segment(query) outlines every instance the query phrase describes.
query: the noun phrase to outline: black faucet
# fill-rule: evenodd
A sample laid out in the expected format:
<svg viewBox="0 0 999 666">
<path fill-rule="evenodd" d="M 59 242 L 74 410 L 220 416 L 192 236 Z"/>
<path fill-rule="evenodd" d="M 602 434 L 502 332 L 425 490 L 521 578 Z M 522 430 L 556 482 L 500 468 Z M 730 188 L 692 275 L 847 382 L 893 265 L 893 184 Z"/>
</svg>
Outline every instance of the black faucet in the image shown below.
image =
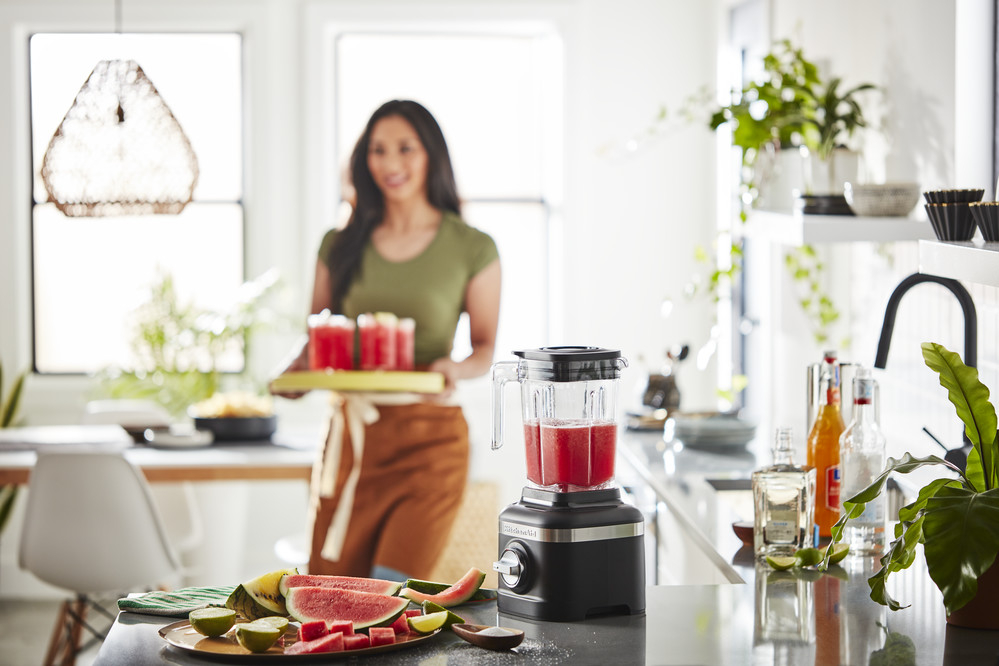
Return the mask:
<svg viewBox="0 0 999 666">
<path fill-rule="evenodd" d="M 874 364 L 876 368 L 882 369 L 886 367 L 889 348 L 899 303 L 906 292 L 915 285 L 927 282 L 938 284 L 948 289 L 957 299 L 962 309 L 964 317 L 964 363 L 970 367 L 977 367 L 977 312 L 971 296 L 965 287 L 954 279 L 919 273 L 904 278 L 891 294 L 887 305 L 881 334 Z M 963 448 L 951 450 L 945 455 L 945 459 L 956 464 L 963 470 L 966 465 L 967 456 L 970 451 L 970 443 L 965 435 L 965 444 Z"/>
</svg>

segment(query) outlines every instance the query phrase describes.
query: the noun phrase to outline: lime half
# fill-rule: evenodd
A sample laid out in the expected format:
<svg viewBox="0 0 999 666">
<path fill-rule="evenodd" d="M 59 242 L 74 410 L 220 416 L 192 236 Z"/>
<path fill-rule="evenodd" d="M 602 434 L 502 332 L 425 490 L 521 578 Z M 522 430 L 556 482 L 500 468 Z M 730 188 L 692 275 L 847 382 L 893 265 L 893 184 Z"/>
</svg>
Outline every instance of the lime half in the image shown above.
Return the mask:
<svg viewBox="0 0 999 666">
<path fill-rule="evenodd" d="M 802 567 L 813 566 L 823 561 L 824 553 L 817 548 L 813 547 L 809 547 L 797 550 L 794 556 Z"/>
<path fill-rule="evenodd" d="M 448 613 L 446 610 L 424 615 L 409 617 L 408 620 L 410 627 L 415 631 L 422 634 L 428 634 L 442 627 L 448 619 Z"/>
<path fill-rule="evenodd" d="M 844 543 L 835 543 L 832 547 L 831 553 L 828 561 L 832 564 L 840 562 L 845 558 L 849 551 L 849 545 Z"/>
<path fill-rule="evenodd" d="M 253 653 L 266 652 L 285 631 L 276 627 L 271 623 L 258 620 L 251 622 L 237 625 L 235 632 L 238 643 L 243 647 Z"/>
<path fill-rule="evenodd" d="M 767 564 L 775 570 L 782 571 L 790 569 L 798 564 L 797 558 L 793 556 L 767 556 L 766 559 Z"/>
<path fill-rule="evenodd" d="M 234 625 L 236 616 L 235 611 L 227 608 L 209 607 L 191 611 L 189 615 L 189 621 L 193 629 L 204 636 L 215 637 L 223 635 Z"/>
<path fill-rule="evenodd" d="M 442 626 L 448 627 L 454 624 L 466 623 L 462 617 L 447 609 L 431 601 L 427 600 L 422 603 L 423 613 L 426 615 L 442 612 L 446 613 L 446 620 Z"/>
</svg>

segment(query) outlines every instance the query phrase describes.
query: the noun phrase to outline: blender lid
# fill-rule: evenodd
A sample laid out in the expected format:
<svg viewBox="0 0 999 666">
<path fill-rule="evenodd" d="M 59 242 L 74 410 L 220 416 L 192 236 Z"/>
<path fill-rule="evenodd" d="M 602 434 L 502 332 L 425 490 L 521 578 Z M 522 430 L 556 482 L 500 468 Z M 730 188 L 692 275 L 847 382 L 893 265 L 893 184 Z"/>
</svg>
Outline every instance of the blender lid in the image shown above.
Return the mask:
<svg viewBox="0 0 999 666">
<path fill-rule="evenodd" d="M 619 350 L 582 346 L 554 346 L 535 349 L 514 351 L 513 354 L 521 358 L 521 378 L 562 382 L 619 379 L 621 368 L 628 366 L 626 361 Z"/>
</svg>

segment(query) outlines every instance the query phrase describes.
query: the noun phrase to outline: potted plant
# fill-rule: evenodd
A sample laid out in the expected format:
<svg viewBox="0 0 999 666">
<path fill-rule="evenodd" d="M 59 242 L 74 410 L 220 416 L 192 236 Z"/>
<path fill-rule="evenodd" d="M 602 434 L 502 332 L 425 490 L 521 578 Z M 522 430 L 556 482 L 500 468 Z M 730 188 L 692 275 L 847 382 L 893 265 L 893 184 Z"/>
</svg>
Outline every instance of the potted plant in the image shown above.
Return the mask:
<svg viewBox="0 0 999 666">
<path fill-rule="evenodd" d="M 880 495 L 891 472 L 907 473 L 927 465 L 942 465 L 950 474 L 930 481 L 919 492 L 915 501 L 899 510 L 893 541 L 881 561 L 882 569 L 869 579 L 872 600 L 895 610 L 903 607 L 888 593 L 886 583 L 890 574 L 907 568 L 914 562 L 916 545 L 922 544 L 929 575 L 942 593 L 949 623 L 964 626 L 999 629 L 999 607 L 995 601 L 999 586 L 999 566 L 994 566 L 999 546 L 999 447 L 996 410 L 989 400 L 989 390 L 979 380 L 977 370 L 965 365 L 957 354 L 936 343 L 922 343 L 924 363 L 938 374 L 973 446 L 965 471 L 936 456 L 916 458 L 907 453 L 899 460 L 890 458 L 885 470 L 869 487 L 843 503 L 843 516 L 832 529 L 833 543 L 841 539 L 844 524 L 862 513 L 866 503 Z"/>
<path fill-rule="evenodd" d="M 214 395 L 219 389 L 221 369 L 236 353 L 248 357 L 250 334 L 275 321 L 274 312 L 262 304 L 278 284 L 277 272 L 271 271 L 240 286 L 233 306 L 225 312 L 210 311 L 179 300 L 171 275 L 164 275 L 152 286 L 150 299 L 133 313 L 134 332 L 131 345 L 135 366 L 131 368 L 111 367 L 100 372 L 96 396 L 117 399 L 146 399 L 158 403 L 175 416 L 182 416 L 190 405 Z"/>
</svg>

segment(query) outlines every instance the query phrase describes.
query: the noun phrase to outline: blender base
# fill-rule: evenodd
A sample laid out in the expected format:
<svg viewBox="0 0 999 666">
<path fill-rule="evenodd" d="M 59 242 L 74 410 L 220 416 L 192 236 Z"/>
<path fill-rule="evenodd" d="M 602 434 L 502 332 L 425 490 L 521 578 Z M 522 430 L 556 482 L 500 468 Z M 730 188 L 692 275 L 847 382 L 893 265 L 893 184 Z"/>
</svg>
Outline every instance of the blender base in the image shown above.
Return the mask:
<svg viewBox="0 0 999 666">
<path fill-rule="evenodd" d="M 499 560 L 493 567 L 499 572 L 498 611 L 530 618 L 557 621 L 575 621 L 602 615 L 636 615 L 645 613 L 645 566 L 644 519 L 639 509 L 621 502 L 618 488 L 564 493 L 525 487 L 520 501 L 507 507 L 500 515 Z"/>
</svg>

